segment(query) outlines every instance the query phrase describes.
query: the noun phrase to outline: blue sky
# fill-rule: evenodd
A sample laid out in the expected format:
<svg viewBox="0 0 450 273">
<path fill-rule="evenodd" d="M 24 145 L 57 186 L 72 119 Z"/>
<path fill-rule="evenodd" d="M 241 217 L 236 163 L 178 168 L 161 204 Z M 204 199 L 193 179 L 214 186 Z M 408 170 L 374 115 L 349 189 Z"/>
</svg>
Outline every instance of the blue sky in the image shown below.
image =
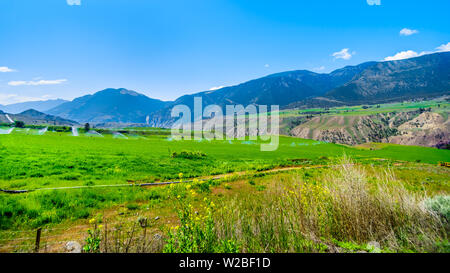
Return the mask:
<svg viewBox="0 0 450 273">
<path fill-rule="evenodd" d="M 306 69 L 324 73 L 348 65 L 358 64 L 364 61 L 405 58 L 438 51 L 450 50 L 450 21 L 448 17 L 450 0 L 396 0 L 288 0 L 121 0 L 0 0 L 0 105 L 24 101 L 60 98 L 70 99 L 111 87 L 116 88 L 122 87 L 137 91 L 157 99 L 172 100 L 184 94 L 207 90 L 215 87 L 232 85 L 273 73 L 289 70 Z"/>
</svg>

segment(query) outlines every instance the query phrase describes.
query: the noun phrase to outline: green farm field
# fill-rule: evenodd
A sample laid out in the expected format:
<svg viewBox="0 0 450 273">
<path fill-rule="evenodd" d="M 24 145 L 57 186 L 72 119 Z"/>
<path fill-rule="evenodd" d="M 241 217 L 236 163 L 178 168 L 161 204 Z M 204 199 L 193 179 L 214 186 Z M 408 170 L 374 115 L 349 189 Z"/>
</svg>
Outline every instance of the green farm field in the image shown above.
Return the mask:
<svg viewBox="0 0 450 273">
<path fill-rule="evenodd" d="M 310 109 L 296 110 L 288 110 L 280 112 L 280 117 L 295 117 L 305 115 L 307 115 L 312 112 L 316 112 L 327 111 L 327 113 L 323 113 L 323 115 L 332 115 L 355 116 L 371 115 L 376 114 L 394 112 L 401 112 L 410 111 L 427 108 L 432 108 L 432 111 L 445 115 L 450 111 L 450 105 L 447 101 L 439 100 L 424 100 L 426 101 L 413 102 L 393 103 L 379 104 L 381 105 L 362 106 L 364 105 L 355 106 L 335 107 L 327 109 L 321 108 Z"/>
<path fill-rule="evenodd" d="M 388 170 L 408 193 L 425 197 L 447 195 L 450 191 L 450 172 L 445 168 L 438 166 L 438 162 L 450 162 L 450 151 L 431 148 L 385 144 L 373 144 L 354 147 L 281 136 L 278 150 L 274 152 L 260 152 L 260 141 L 240 140 L 226 140 L 202 141 L 188 140 L 174 141 L 166 133 L 145 135 L 131 132 L 118 137 L 112 134 L 96 135 L 81 133 L 78 138 L 67 132 L 47 132 L 43 135 L 38 135 L 36 130 L 14 130 L 11 134 L 0 135 L 0 190 L 37 190 L 19 194 L 0 193 L 0 252 L 3 245 L 3 251 L 30 251 L 27 240 L 14 245 L 14 241 L 24 235 L 12 231 L 32 232 L 40 227 L 65 231 L 49 234 L 70 239 L 74 236 L 72 230 L 96 221 L 116 221 L 133 223 L 140 217 L 162 217 L 155 230 L 162 230 L 165 243 L 151 251 L 181 252 L 190 250 L 171 245 L 170 237 L 179 235 L 170 228 L 186 221 L 198 224 L 186 215 L 177 217 L 188 206 L 205 207 L 204 201 L 224 203 L 232 202 L 236 207 L 240 196 L 251 203 L 266 195 L 270 199 L 279 195 L 274 192 L 277 187 L 295 187 L 300 176 L 302 183 L 326 187 L 325 180 L 343 174 L 335 166 L 343 166 L 342 158 L 349 158 L 353 165 L 357 165 L 364 169 L 368 188 L 386 179 L 380 176 Z M 251 242 L 243 235 L 233 234 L 228 240 L 236 240 L 236 244 L 218 249 L 190 249 L 194 251 L 219 252 L 244 251 L 272 252 L 261 247 L 262 242 Z M 385 251 L 444 251 L 436 245 L 445 244 L 446 237 L 440 233 L 431 244 L 405 245 L 401 247 L 389 246 Z M 333 236 L 327 233 L 328 243 L 333 245 L 350 244 L 349 249 L 364 249 L 369 237 Z M 305 238 L 294 237 L 298 249 L 284 248 L 280 245 L 274 248 L 273 252 L 288 251 L 327 252 L 324 247 Z M 188 183 L 178 185 L 150 187 L 97 187 L 108 185 L 154 183 L 180 180 Z M 198 157 L 173 157 L 174 153 L 184 152 L 203 155 Z M 62 251 L 59 247 L 49 251 Z M 64 188 L 82 186 L 78 189 Z M 236 225 L 230 222 L 221 224 Z M 247 208 L 242 213 L 249 213 Z"/>
<path fill-rule="evenodd" d="M 250 170 L 265 169 L 292 165 L 292 159 L 308 159 L 313 163 L 324 164 L 320 157 L 335 158 L 345 154 L 358 161 L 362 161 L 377 158 L 392 160 L 429 163 L 434 165 L 441 161 L 450 161 L 450 151 L 421 147 L 412 147 L 397 145 L 379 144 L 376 149 L 357 148 L 334 144 L 281 136 L 279 148 L 276 152 L 260 152 L 260 142 L 243 140 L 189 141 L 173 141 L 170 137 L 162 136 L 139 137 L 126 139 L 116 139 L 109 135 L 102 137 L 75 137 L 65 134 L 49 132 L 42 136 L 26 135 L 20 133 L 0 136 L 0 161 L 2 167 L 0 171 L 0 187 L 6 189 L 31 189 L 48 187 L 122 183 L 129 181 L 150 182 L 177 179 L 180 172 L 188 178 Z M 180 152 L 184 150 L 206 152 L 207 158 L 199 160 L 188 160 L 171 157 L 171 152 Z"/>
</svg>

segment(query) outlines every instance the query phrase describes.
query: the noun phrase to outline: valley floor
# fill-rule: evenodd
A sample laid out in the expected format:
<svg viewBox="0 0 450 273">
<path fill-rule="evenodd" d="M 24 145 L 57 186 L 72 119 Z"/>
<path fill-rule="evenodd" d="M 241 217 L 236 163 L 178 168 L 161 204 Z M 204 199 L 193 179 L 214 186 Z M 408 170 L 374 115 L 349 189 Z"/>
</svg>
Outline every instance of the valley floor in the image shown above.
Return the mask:
<svg viewBox="0 0 450 273">
<path fill-rule="evenodd" d="M 423 147 L 382 144 L 354 147 L 281 136 L 279 150 L 275 152 L 261 152 L 257 141 L 172 141 L 168 135 L 151 135 L 137 138 L 91 137 L 49 132 L 43 135 L 14 134 L 0 135 L 0 189 L 21 190 L 82 186 L 78 189 L 42 190 L 13 195 L 0 192 L 0 252 L 33 252 L 36 229 L 42 228 L 40 252 L 67 252 L 66 243 L 74 241 L 83 246 L 85 252 L 372 252 L 448 252 L 450 170 L 437 164 L 450 161 L 450 151 Z M 94 188 L 99 185 L 138 184 L 180 180 L 186 183 L 143 187 L 139 186 Z M 176 157 L 182 150 L 193 157 Z"/>
</svg>

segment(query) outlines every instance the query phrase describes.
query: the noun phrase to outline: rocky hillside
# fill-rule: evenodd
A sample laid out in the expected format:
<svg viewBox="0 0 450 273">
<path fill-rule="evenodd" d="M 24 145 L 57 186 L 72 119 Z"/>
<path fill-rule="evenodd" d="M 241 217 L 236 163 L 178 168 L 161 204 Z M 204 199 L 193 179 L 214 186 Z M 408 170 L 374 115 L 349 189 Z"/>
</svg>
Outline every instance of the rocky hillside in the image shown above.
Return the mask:
<svg viewBox="0 0 450 273">
<path fill-rule="evenodd" d="M 449 148 L 450 140 L 450 120 L 445 116 L 437 113 L 425 112 L 413 119 L 400 125 L 398 128 L 399 134 L 390 138 L 389 142 L 397 144 L 426 146 L 447 149 Z"/>
<path fill-rule="evenodd" d="M 10 121 L 22 121 L 28 125 L 40 125 L 44 124 L 49 125 L 57 125 L 72 126 L 78 124 L 77 122 L 70 120 L 61 118 L 57 116 L 47 115 L 49 114 L 42 113 L 33 109 L 29 109 L 19 114 L 10 114 L 0 111 L 0 123 L 13 123 Z"/>
<path fill-rule="evenodd" d="M 414 111 L 385 113 L 371 115 L 345 116 L 319 116 L 313 117 L 291 130 L 290 135 L 302 138 L 312 139 L 329 142 L 354 145 L 371 142 L 380 142 L 433 147 L 446 148 L 450 141 L 450 124 L 447 115 L 430 112 L 428 108 Z"/>
</svg>

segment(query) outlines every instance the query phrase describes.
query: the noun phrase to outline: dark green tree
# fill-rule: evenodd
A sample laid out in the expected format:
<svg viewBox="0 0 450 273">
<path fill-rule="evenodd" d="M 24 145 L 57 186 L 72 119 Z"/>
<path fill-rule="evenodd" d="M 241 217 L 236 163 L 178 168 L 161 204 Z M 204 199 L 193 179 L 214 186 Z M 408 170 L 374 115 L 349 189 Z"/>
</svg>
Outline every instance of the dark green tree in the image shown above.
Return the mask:
<svg viewBox="0 0 450 273">
<path fill-rule="evenodd" d="M 23 128 L 25 127 L 25 123 L 22 121 L 15 121 L 14 123 L 14 127 L 19 128 Z"/>
<path fill-rule="evenodd" d="M 86 132 L 90 131 L 90 127 L 91 128 L 89 123 L 86 123 L 84 126 L 84 128 Z"/>
</svg>

